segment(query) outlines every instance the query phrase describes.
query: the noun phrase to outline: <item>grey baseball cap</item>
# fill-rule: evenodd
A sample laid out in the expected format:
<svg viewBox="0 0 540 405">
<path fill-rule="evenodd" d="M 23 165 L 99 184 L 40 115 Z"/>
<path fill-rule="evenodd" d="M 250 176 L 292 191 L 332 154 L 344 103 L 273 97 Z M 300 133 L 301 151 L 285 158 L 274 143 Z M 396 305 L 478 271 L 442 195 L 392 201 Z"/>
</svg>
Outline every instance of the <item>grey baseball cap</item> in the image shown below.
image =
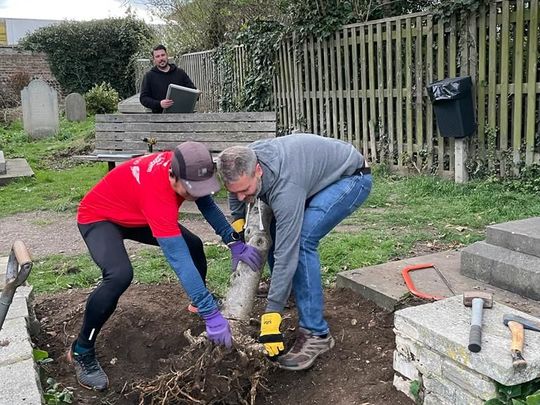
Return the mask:
<svg viewBox="0 0 540 405">
<path fill-rule="evenodd" d="M 192 141 L 188 141 L 177 146 L 174 151 L 171 163 L 171 169 L 176 178 L 181 181 L 184 187 L 189 194 L 195 197 L 201 197 L 215 193 L 220 190 L 221 186 L 215 175 L 212 157 L 210 152 L 204 144 Z"/>
</svg>

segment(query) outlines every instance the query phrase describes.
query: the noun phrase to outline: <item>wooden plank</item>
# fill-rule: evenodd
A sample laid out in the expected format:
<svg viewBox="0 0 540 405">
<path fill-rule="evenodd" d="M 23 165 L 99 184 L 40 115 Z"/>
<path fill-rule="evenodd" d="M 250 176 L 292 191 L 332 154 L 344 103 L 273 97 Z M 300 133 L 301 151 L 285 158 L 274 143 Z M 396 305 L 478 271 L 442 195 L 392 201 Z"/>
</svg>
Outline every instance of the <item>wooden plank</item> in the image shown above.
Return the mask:
<svg viewBox="0 0 540 405">
<path fill-rule="evenodd" d="M 290 50 L 289 43 L 287 42 L 284 44 L 285 78 L 286 100 L 288 108 L 287 107 L 288 114 L 287 133 L 291 130 L 295 129 L 296 119 L 294 100 L 294 94 L 292 80 L 291 65 Z"/>
<path fill-rule="evenodd" d="M 405 73 L 406 109 L 406 148 L 409 160 L 413 160 L 413 133 L 412 94 L 412 76 L 411 69 L 406 68 Z M 412 66 L 412 34 L 411 19 L 407 18 L 405 21 L 406 43 L 405 66 Z"/>
<path fill-rule="evenodd" d="M 373 147 L 375 144 L 375 129 L 378 125 L 377 121 L 376 100 L 376 85 L 375 78 L 376 72 L 375 68 L 374 41 L 374 34 L 373 25 L 368 25 L 368 57 L 369 91 L 370 117 L 368 121 L 369 131 L 369 137 L 370 151 L 372 162 L 377 162 L 377 150 Z"/>
<path fill-rule="evenodd" d="M 499 131 L 500 135 L 499 148 L 502 152 L 508 150 L 508 141 L 509 137 L 508 128 L 509 121 L 508 108 L 509 98 L 508 94 L 510 78 L 509 66 L 511 63 L 509 49 L 509 38 L 510 24 L 509 11 L 510 5 L 508 1 L 504 1 L 502 4 L 502 16 L 501 39 L 501 54 L 500 63 L 501 68 L 500 79 L 500 103 L 499 107 L 500 111 L 499 118 Z"/>
<path fill-rule="evenodd" d="M 367 97 L 368 93 L 367 80 L 367 74 L 366 44 L 365 27 L 361 25 L 360 30 L 360 53 L 361 79 L 362 101 L 362 143 L 363 147 L 362 152 L 364 157 L 369 160 L 370 159 L 368 142 L 369 136 L 368 131 L 368 104 Z M 371 158 L 371 162 L 374 162 L 373 158 Z"/>
<path fill-rule="evenodd" d="M 445 29 L 444 24 L 440 19 L 437 23 L 437 79 L 442 80 L 445 76 Z M 437 125 L 437 145 L 438 173 L 441 174 L 444 170 L 445 142 L 445 139 L 441 135 L 439 129 Z"/>
<path fill-rule="evenodd" d="M 331 121 L 331 110 L 330 87 L 330 64 L 328 55 L 329 53 L 329 40 L 324 38 L 323 43 L 323 56 L 324 64 L 323 62 L 324 70 L 324 89 L 325 99 L 324 97 L 325 105 L 325 125 L 326 131 L 324 135 L 330 137 L 332 132 Z"/>
<path fill-rule="evenodd" d="M 145 153 L 147 150 L 146 144 L 142 142 L 130 141 L 102 141 L 99 146 L 100 150 L 108 152 L 140 152 Z M 207 141 L 203 142 L 211 152 L 221 151 L 233 145 L 248 145 L 250 142 L 240 142 L 232 143 L 224 141 L 220 142 L 211 142 Z M 154 152 L 161 151 L 172 150 L 181 142 L 175 141 L 164 141 L 154 145 Z M 184 140 L 192 140 L 188 138 Z"/>
<path fill-rule="evenodd" d="M 355 94 L 354 101 L 354 145 L 358 151 L 361 151 L 361 145 L 360 114 L 361 114 L 360 107 L 360 102 L 358 94 L 359 86 L 358 58 L 358 42 L 357 40 L 358 36 L 355 28 L 352 32 L 352 69 L 353 67 L 352 75 L 352 79 L 353 93 Z M 353 98 L 351 96 L 351 103 L 353 102 Z"/>
<path fill-rule="evenodd" d="M 287 133 L 290 126 L 289 111 L 289 101 L 287 97 L 287 87 L 286 70 L 285 51 L 285 45 L 283 41 L 279 49 L 280 71 L 281 92 L 280 95 L 280 108 L 282 120 L 280 120 L 281 128 Z"/>
<path fill-rule="evenodd" d="M 515 88 L 513 108 L 513 140 L 512 144 L 513 152 L 513 160 L 516 167 L 520 162 L 521 135 L 522 127 L 523 104 L 522 95 L 523 73 L 523 57 L 524 35 L 524 3 L 518 0 L 517 5 L 514 47 L 514 80 Z"/>
<path fill-rule="evenodd" d="M 341 31 L 337 30 L 335 34 L 336 51 L 336 55 L 337 85 L 338 109 L 338 114 L 334 117 L 339 123 L 339 135 L 336 134 L 336 137 L 341 140 L 345 140 L 345 116 L 343 94 L 343 62 L 342 51 L 343 43 L 341 37 Z"/>
<path fill-rule="evenodd" d="M 487 33 L 486 24 L 486 10 L 483 5 L 480 9 L 478 24 L 479 38 L 479 42 L 478 46 L 479 52 L 477 95 L 477 116 L 478 126 L 477 130 L 478 144 L 478 153 L 481 157 L 485 156 L 485 132 L 486 110 L 486 84 L 487 80 L 486 76 L 487 64 L 487 54 L 486 37 Z"/>
<path fill-rule="evenodd" d="M 250 132 L 267 132 L 275 130 L 275 123 L 265 122 L 210 122 L 162 123 L 128 122 L 126 123 L 104 123 L 96 124 L 96 132 L 107 131 L 118 131 L 161 132 L 165 131 L 178 132 L 203 132 L 207 131 L 224 132 L 233 132 L 237 131 Z"/>
<path fill-rule="evenodd" d="M 527 84 L 527 106 L 526 129 L 526 145 L 525 152 L 526 164 L 530 165 L 534 162 L 535 146 L 536 106 L 536 101 L 537 95 L 535 91 L 536 84 L 538 57 L 538 29 L 539 25 L 538 12 L 539 11 L 538 0 L 530 0 L 529 4 L 530 10 L 530 20 L 528 32 L 528 65 L 527 69 L 528 73 Z"/>
<path fill-rule="evenodd" d="M 449 50 L 448 55 L 449 53 L 449 73 L 450 77 L 455 77 L 457 73 L 457 25 L 455 16 L 451 18 L 450 25 Z M 449 145 L 450 168 L 455 168 L 455 139 L 450 137 L 448 141 Z M 464 150 L 461 147 L 460 150 Z"/>
<path fill-rule="evenodd" d="M 392 39 L 392 21 L 387 21 L 385 26 L 386 28 L 386 55 L 385 59 L 386 61 L 386 95 L 387 97 L 386 102 L 387 112 L 386 110 L 387 121 L 386 125 L 387 131 L 388 157 L 388 164 L 390 165 L 394 163 L 394 144 L 395 140 L 394 127 L 394 122 L 393 105 L 394 101 L 393 96 L 393 74 Z"/>
<path fill-rule="evenodd" d="M 417 36 L 416 35 L 415 52 L 416 76 L 415 85 L 416 89 L 415 100 L 415 105 L 416 115 L 415 119 L 416 135 L 416 143 L 420 149 L 424 149 L 423 117 L 423 91 L 424 87 L 423 78 L 423 54 L 422 17 L 417 17 L 415 21 L 415 25 Z M 419 153 L 416 160 L 419 168 L 422 167 L 422 157 Z"/>
<path fill-rule="evenodd" d="M 431 173 L 433 167 L 434 153 L 434 139 L 435 133 L 433 130 L 433 109 L 426 97 L 426 131 L 425 129 L 427 148 L 428 153 L 427 160 L 427 167 Z M 433 64 L 433 18 L 430 14 L 427 18 L 426 55 L 426 85 L 430 84 L 434 81 L 433 76 L 434 65 Z"/>
<path fill-rule="evenodd" d="M 275 112 L 231 112 L 229 113 L 201 113 L 179 114 L 96 114 L 96 124 L 101 123 L 143 122 L 156 123 L 166 122 L 168 123 L 191 122 L 276 122 Z"/>
<path fill-rule="evenodd" d="M 396 20 L 396 41 L 395 64 L 395 71 L 396 79 L 395 77 L 396 89 L 396 126 L 397 148 L 397 163 L 399 167 L 403 167 L 403 155 L 404 151 L 403 142 L 403 86 L 402 55 L 402 20 Z"/>
<path fill-rule="evenodd" d="M 497 6 L 495 3 L 491 3 L 489 9 L 489 44 L 488 59 L 493 62 L 488 64 L 488 127 L 491 131 L 496 129 L 496 113 L 497 103 L 496 96 L 497 74 L 497 26 L 496 22 L 497 12 Z"/>
<path fill-rule="evenodd" d="M 317 47 L 317 59 L 318 63 L 317 67 L 318 79 L 318 89 L 317 93 L 318 103 L 319 117 L 319 121 L 318 125 L 319 131 L 318 133 L 323 134 L 325 125 L 324 118 L 324 109 L 325 105 L 324 100 L 324 93 L 323 70 L 323 58 L 322 60 L 323 42 L 320 40 L 318 40 Z"/>
<path fill-rule="evenodd" d="M 292 65 L 293 71 L 293 79 L 292 88 L 294 92 L 295 108 L 295 129 L 299 129 L 303 131 L 305 129 L 304 124 L 305 115 L 303 99 L 302 94 L 302 82 L 301 78 L 300 65 L 298 59 L 298 53 L 296 49 L 293 45 L 296 41 L 291 42 Z M 293 38 L 295 35 L 293 33 Z"/>
<path fill-rule="evenodd" d="M 309 53 L 311 57 L 309 62 L 310 70 L 310 76 L 311 80 L 310 99 L 312 107 L 311 110 L 311 127 L 313 133 L 319 134 L 319 128 L 317 118 L 317 91 L 316 72 L 315 68 L 316 64 L 320 64 L 320 60 L 316 59 L 315 52 L 313 36 L 311 35 L 309 39 Z"/>
<path fill-rule="evenodd" d="M 330 47 L 330 80 L 332 92 L 331 91 L 332 107 L 332 113 L 331 117 L 332 121 L 332 131 L 330 136 L 334 138 L 338 138 L 338 122 L 337 95 L 337 79 L 336 56 L 336 49 L 337 45 L 335 39 L 330 40 L 330 38 L 328 42 Z"/>
<path fill-rule="evenodd" d="M 315 133 L 312 124 L 312 116 L 311 103 L 312 91 L 310 87 L 311 83 L 310 76 L 310 67 L 313 63 L 313 61 L 310 61 L 310 56 L 308 52 L 308 41 L 306 40 L 303 44 L 303 60 L 304 82 L 304 89 L 302 93 L 301 93 L 306 115 L 305 117 L 305 130 L 311 133 Z"/>
<path fill-rule="evenodd" d="M 375 139 L 375 145 L 380 144 L 382 139 L 386 138 L 388 141 L 388 130 L 386 124 L 385 112 L 386 108 L 385 104 L 384 85 L 384 71 L 383 58 L 384 48 L 382 30 L 382 24 L 376 24 L 376 39 L 377 45 L 376 49 L 377 61 L 377 81 L 378 113 L 376 127 L 374 134 L 378 134 L 378 138 Z M 382 164 L 386 162 L 381 161 L 384 158 L 385 152 L 381 151 L 379 158 Z"/>
<path fill-rule="evenodd" d="M 345 88 L 344 86 L 345 93 L 344 95 L 345 99 L 344 101 L 346 109 L 346 123 L 342 124 L 345 126 L 344 131 L 347 134 L 342 139 L 347 141 L 351 144 L 353 144 L 353 126 L 352 109 L 351 86 L 351 64 L 350 53 L 349 32 L 348 28 L 342 31 L 343 37 L 344 56 L 345 80 Z M 356 60 L 351 63 L 356 63 Z"/>
<path fill-rule="evenodd" d="M 207 132 L 194 133 L 184 132 L 153 132 L 149 133 L 131 132 L 101 132 L 96 134 L 96 143 L 103 141 L 142 141 L 143 138 L 150 137 L 154 138 L 159 142 L 162 140 L 181 142 L 185 140 L 206 141 L 225 141 L 233 143 L 238 142 L 253 142 L 261 139 L 265 139 L 275 137 L 274 132 L 260 132 L 256 133 L 250 132 L 242 132 L 226 133 L 209 131 Z"/>
</svg>

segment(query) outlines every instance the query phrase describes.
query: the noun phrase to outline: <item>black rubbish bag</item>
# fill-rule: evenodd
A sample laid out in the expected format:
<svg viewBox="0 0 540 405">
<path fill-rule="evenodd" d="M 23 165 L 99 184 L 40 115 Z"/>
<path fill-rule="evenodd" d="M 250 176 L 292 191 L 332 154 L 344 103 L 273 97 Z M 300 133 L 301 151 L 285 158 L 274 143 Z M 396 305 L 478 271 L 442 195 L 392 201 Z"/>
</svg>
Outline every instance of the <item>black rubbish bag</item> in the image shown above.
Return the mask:
<svg viewBox="0 0 540 405">
<path fill-rule="evenodd" d="M 449 78 L 433 83 L 427 86 L 427 91 L 434 108 L 437 123 L 441 136 L 460 138 L 472 135 L 476 129 L 472 90 L 472 81 L 470 76 Z"/>
</svg>

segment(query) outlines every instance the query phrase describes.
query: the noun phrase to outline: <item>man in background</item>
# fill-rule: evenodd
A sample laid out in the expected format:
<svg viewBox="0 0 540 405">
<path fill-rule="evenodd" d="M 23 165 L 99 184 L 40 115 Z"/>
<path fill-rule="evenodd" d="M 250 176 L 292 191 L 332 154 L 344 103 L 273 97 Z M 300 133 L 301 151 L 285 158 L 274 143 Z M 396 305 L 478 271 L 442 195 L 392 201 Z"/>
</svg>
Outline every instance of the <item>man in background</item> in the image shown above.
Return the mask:
<svg viewBox="0 0 540 405">
<path fill-rule="evenodd" d="M 165 46 L 160 44 L 153 48 L 152 53 L 152 61 L 154 65 L 144 76 L 141 87 L 140 100 L 142 105 L 152 110 L 153 113 L 161 113 L 166 109 L 173 105 L 173 100 L 166 98 L 167 91 L 169 84 L 174 84 L 194 89 L 196 88 L 186 72 L 174 64 L 168 62 L 168 55 Z"/>
</svg>

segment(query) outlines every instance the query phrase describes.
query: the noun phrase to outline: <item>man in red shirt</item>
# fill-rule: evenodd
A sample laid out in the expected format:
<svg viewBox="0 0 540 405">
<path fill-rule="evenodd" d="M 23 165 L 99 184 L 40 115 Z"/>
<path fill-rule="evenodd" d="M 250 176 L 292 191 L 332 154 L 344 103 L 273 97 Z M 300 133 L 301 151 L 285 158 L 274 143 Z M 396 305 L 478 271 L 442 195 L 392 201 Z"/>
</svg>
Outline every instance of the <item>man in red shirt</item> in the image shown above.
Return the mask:
<svg viewBox="0 0 540 405">
<path fill-rule="evenodd" d="M 96 358 L 95 349 L 96 337 L 115 309 L 119 298 L 129 286 L 133 277 L 133 269 L 124 245 L 124 238 L 152 245 L 159 245 L 186 292 L 205 322 L 208 337 L 211 341 L 231 347 L 232 339 L 228 322 L 221 314 L 213 297 L 205 287 L 206 261 L 202 241 L 178 222 L 178 211 L 184 200 L 194 201 L 205 218 L 231 250 L 234 270 L 239 260 L 258 271 L 263 259 L 257 249 L 245 244 L 231 226 L 210 195 L 220 190 L 220 185 L 215 176 L 211 154 L 204 145 L 196 142 L 185 142 L 172 151 L 156 153 L 133 159 L 121 165 L 110 172 L 88 192 L 79 205 L 77 220 L 79 229 L 93 259 L 102 271 L 103 278 L 101 282 L 88 298 L 82 327 L 77 339 L 72 344 L 67 356 L 74 366 L 79 383 L 87 388 L 104 391 L 108 386 L 108 378 Z"/>
</svg>

